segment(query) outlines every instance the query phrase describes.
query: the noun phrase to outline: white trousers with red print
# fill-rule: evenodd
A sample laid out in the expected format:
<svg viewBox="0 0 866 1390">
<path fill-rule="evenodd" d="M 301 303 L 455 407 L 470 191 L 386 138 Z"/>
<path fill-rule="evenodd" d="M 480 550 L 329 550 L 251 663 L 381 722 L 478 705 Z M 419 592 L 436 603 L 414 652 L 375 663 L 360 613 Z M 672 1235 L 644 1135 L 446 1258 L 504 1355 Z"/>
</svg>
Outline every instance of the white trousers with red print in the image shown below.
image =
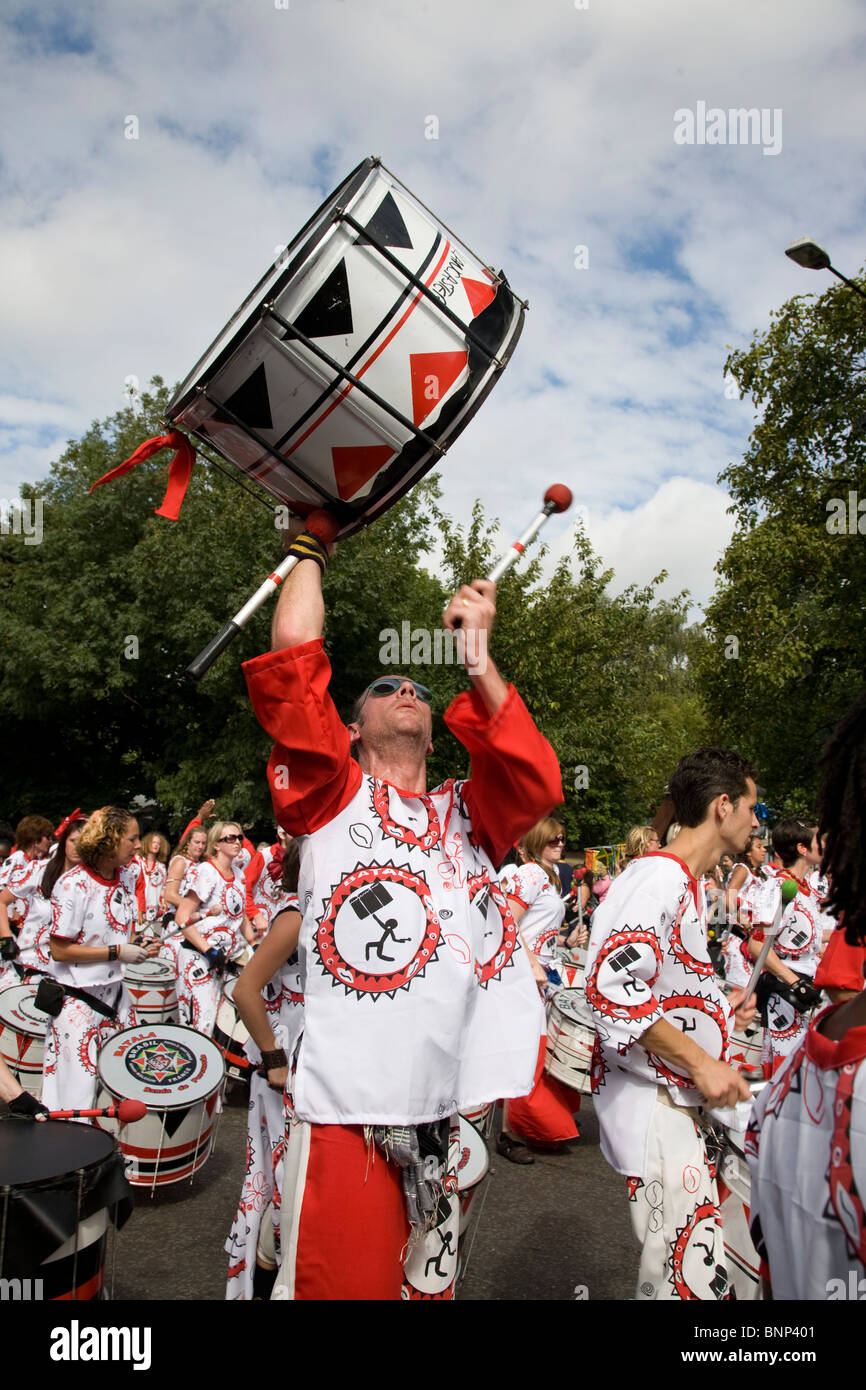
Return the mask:
<svg viewBox="0 0 866 1390">
<path fill-rule="evenodd" d="M 98 1087 L 97 1064 L 100 1049 L 118 1029 L 133 1026 L 136 1022 L 129 994 L 123 986 L 117 1006 L 118 1016 L 117 1023 L 100 1014 L 83 1001 L 71 996 L 67 997 L 58 1016 L 50 1020 L 46 1033 L 43 1069 L 42 1102 L 50 1110 L 91 1108 L 95 1106 Z M 88 992 L 108 1005 L 114 1004 L 118 994 L 118 985 L 92 986 Z"/>
<path fill-rule="evenodd" d="M 172 963 L 177 970 L 178 1021 L 183 1026 L 192 1028 L 208 1037 L 212 1037 L 222 992 L 223 980 L 201 953 L 186 948 L 181 937 L 162 941 L 159 955 Z"/>
<path fill-rule="evenodd" d="M 725 1260 L 715 1172 L 708 1160 L 703 1137 L 695 1118 L 695 1112 L 661 1100 L 655 1107 L 649 1134 L 647 1179 L 627 1178 L 633 1231 L 641 1248 L 637 1293 L 637 1300 L 686 1300 L 717 1301 L 731 1298 L 731 1286 Z"/>
<path fill-rule="evenodd" d="M 274 1262 L 280 1264 L 279 1227 L 285 1141 L 285 1111 L 283 1093 L 272 1090 L 256 1071 L 251 1077 L 245 1177 L 238 1210 L 225 1247 L 229 1260 L 226 1299 L 252 1299 L 257 1247 L 261 1234 L 265 1234 L 267 1247 L 274 1246 Z M 271 1232 L 261 1232 L 263 1220 L 271 1223 Z"/>
</svg>

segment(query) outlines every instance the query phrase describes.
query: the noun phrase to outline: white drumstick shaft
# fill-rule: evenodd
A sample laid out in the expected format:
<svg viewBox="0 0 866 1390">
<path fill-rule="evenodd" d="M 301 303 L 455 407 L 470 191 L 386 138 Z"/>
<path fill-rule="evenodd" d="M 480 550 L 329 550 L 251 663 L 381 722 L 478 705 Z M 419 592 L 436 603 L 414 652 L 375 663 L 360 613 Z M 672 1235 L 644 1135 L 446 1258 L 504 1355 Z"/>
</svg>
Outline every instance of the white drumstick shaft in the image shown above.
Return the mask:
<svg viewBox="0 0 866 1390">
<path fill-rule="evenodd" d="M 298 562 L 298 557 L 289 554 L 282 561 L 234 616 L 231 621 L 236 627 L 244 627 L 249 620 L 263 605 L 291 571 Z"/>
<path fill-rule="evenodd" d="M 765 929 L 765 937 L 761 951 L 753 969 L 747 988 L 745 999 L 749 998 L 753 992 L 763 970 L 770 950 L 781 929 L 782 919 L 789 905 L 782 896 L 772 924 L 773 925 Z"/>
<path fill-rule="evenodd" d="M 519 538 L 496 564 L 488 577 L 492 582 L 497 583 L 521 556 L 527 546 L 537 534 L 554 509 L 546 506 L 535 518 Z"/>
</svg>

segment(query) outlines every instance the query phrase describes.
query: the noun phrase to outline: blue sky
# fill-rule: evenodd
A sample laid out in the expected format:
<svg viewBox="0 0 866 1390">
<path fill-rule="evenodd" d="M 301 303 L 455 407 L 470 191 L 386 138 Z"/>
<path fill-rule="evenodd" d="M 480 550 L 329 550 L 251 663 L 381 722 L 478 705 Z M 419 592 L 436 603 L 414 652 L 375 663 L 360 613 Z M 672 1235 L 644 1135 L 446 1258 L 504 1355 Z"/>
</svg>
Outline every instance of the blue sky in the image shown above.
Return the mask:
<svg viewBox="0 0 866 1390">
<path fill-rule="evenodd" d="M 503 378 L 449 455 L 442 473 L 448 509 L 466 519 L 475 496 L 516 535 L 551 481 L 568 482 L 616 587 L 669 570 L 666 594 L 687 587 L 704 602 L 732 524 L 716 475 L 742 452 L 753 420 L 751 405 L 726 395 L 722 369 L 729 347 L 745 345 L 784 298 L 824 290 L 831 281 L 788 263 L 783 247 L 808 232 L 829 247 L 835 264 L 850 273 L 863 262 L 862 97 L 857 61 L 866 29 L 858 0 L 825 0 L 819 15 L 807 0 L 731 0 L 724 6 L 685 0 L 593 0 L 579 11 L 572 1 L 443 0 L 434 9 L 387 0 L 291 0 L 287 10 L 267 1 L 82 0 L 77 5 L 7 5 L 0 21 L 0 271 L 5 330 L 0 348 L 0 498 L 43 476 L 68 439 L 124 405 L 124 378 L 184 377 L 275 256 L 325 196 L 365 154 L 375 153 L 531 302 L 523 337 Z M 697 103 L 782 110 L 782 149 L 770 157 L 758 146 L 682 146 L 673 142 L 674 112 Z M 570 545 L 570 520 L 560 517 L 547 529 L 553 558 Z M 138 140 L 123 135 L 130 115 L 139 122 Z"/>
</svg>

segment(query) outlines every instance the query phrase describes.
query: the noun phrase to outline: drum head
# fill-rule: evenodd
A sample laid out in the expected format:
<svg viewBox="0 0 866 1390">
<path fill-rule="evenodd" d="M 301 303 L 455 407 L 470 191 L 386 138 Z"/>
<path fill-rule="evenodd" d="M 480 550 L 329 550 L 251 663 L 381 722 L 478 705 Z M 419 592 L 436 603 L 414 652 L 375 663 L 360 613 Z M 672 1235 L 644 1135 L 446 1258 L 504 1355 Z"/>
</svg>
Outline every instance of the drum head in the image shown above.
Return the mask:
<svg viewBox="0 0 866 1390">
<path fill-rule="evenodd" d="M 118 1031 L 101 1049 L 98 1060 L 98 1075 L 105 1088 L 117 1098 L 141 1100 L 151 1109 L 159 1110 L 186 1107 L 206 1099 L 218 1089 L 224 1076 L 223 1058 L 217 1047 L 208 1038 L 192 1029 L 172 1024 L 157 1023 Z"/>
<path fill-rule="evenodd" d="M 123 973 L 126 981 L 139 982 L 149 985 L 170 984 L 175 982 L 177 978 L 177 972 L 173 964 L 161 957 L 154 957 L 135 964 L 125 965 Z"/>
<path fill-rule="evenodd" d="M 0 993 L 0 1026 L 4 1026 L 16 1033 L 41 1038 L 45 1036 L 49 1016 L 36 1008 L 34 1002 L 37 991 L 37 984 L 20 984 Z"/>
<path fill-rule="evenodd" d="M 90 1125 L 58 1121 L 35 1123 L 13 1117 L 0 1122 L 0 1187 L 26 1187 L 48 1184 L 71 1173 L 102 1162 L 110 1156 L 115 1146 L 111 1135 Z"/>
<path fill-rule="evenodd" d="M 327 505 L 345 537 L 385 511 L 429 469 L 474 414 L 508 360 L 522 328 L 524 308 L 501 275 L 495 275 L 375 160 L 367 159 L 345 180 L 266 274 L 182 386 L 167 410 L 169 420 L 201 438 L 299 516 Z"/>
<path fill-rule="evenodd" d="M 574 1022 L 594 1030 L 594 1022 L 591 1011 L 587 1003 L 584 989 L 574 988 L 562 988 L 555 992 L 553 998 L 553 1004 L 561 1013 Z"/>
<path fill-rule="evenodd" d="M 476 1185 L 487 1173 L 489 1166 L 489 1157 L 486 1143 L 482 1134 L 462 1113 L 459 1117 L 460 1141 L 460 1150 L 457 1167 L 458 1192 L 462 1192 Z"/>
</svg>

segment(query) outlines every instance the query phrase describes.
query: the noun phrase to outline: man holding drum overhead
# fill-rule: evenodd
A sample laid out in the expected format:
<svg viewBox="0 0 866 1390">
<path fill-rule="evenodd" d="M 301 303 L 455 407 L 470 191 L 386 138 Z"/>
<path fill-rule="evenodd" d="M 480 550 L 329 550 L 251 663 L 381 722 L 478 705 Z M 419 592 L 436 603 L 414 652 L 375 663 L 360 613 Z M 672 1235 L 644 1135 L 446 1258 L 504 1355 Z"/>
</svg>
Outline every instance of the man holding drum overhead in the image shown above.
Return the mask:
<svg viewBox="0 0 866 1390">
<path fill-rule="evenodd" d="M 289 1117 L 282 1212 L 284 1258 L 274 1297 L 302 1299 L 399 1299 L 409 1237 L 442 1224 L 451 1184 L 444 1172 L 450 1118 L 455 1112 L 531 1090 L 542 1022 L 541 998 L 493 868 L 525 831 L 562 798 L 558 763 L 516 692 L 503 681 L 488 655 L 484 671 L 467 670 L 474 689 L 453 701 L 445 720 L 471 754 L 471 777 L 426 791 L 426 758 L 431 749 L 431 692 L 396 675 L 375 680 L 361 693 L 348 728 L 341 723 L 328 692 L 330 666 L 322 645 L 324 610 L 321 582 L 328 552 L 305 532 L 291 548 L 303 557 L 283 587 L 274 622 L 272 652 L 245 664 L 245 672 L 256 716 L 276 741 L 268 769 L 277 820 L 301 841 L 299 957 L 304 978 L 305 1024 L 287 1086 Z M 445 610 L 443 625 L 490 636 L 496 586 L 479 579 L 461 589 Z M 456 1267 L 456 1238 L 450 1267 L 444 1249 L 437 1296 L 449 1297 Z"/>
<path fill-rule="evenodd" d="M 699 880 L 725 852 L 741 852 L 755 826 L 755 769 L 737 754 L 705 747 L 680 760 L 668 786 L 681 829 L 665 850 L 650 852 L 634 860 L 616 880 L 594 916 L 586 969 L 586 997 L 596 1021 L 597 1035 L 593 1065 L 593 1101 L 598 1112 L 604 1156 L 627 1180 L 632 1225 L 642 1251 L 638 1281 L 638 1299 L 730 1299 L 731 1286 L 725 1264 L 716 1180 L 697 1120 L 701 1105 L 728 1107 L 751 1098 L 747 1083 L 727 1063 L 729 1033 L 748 1024 L 755 1012 L 753 1001 L 743 1008 L 743 990 L 725 997 L 716 980 L 707 945 L 706 904 Z"/>
</svg>

